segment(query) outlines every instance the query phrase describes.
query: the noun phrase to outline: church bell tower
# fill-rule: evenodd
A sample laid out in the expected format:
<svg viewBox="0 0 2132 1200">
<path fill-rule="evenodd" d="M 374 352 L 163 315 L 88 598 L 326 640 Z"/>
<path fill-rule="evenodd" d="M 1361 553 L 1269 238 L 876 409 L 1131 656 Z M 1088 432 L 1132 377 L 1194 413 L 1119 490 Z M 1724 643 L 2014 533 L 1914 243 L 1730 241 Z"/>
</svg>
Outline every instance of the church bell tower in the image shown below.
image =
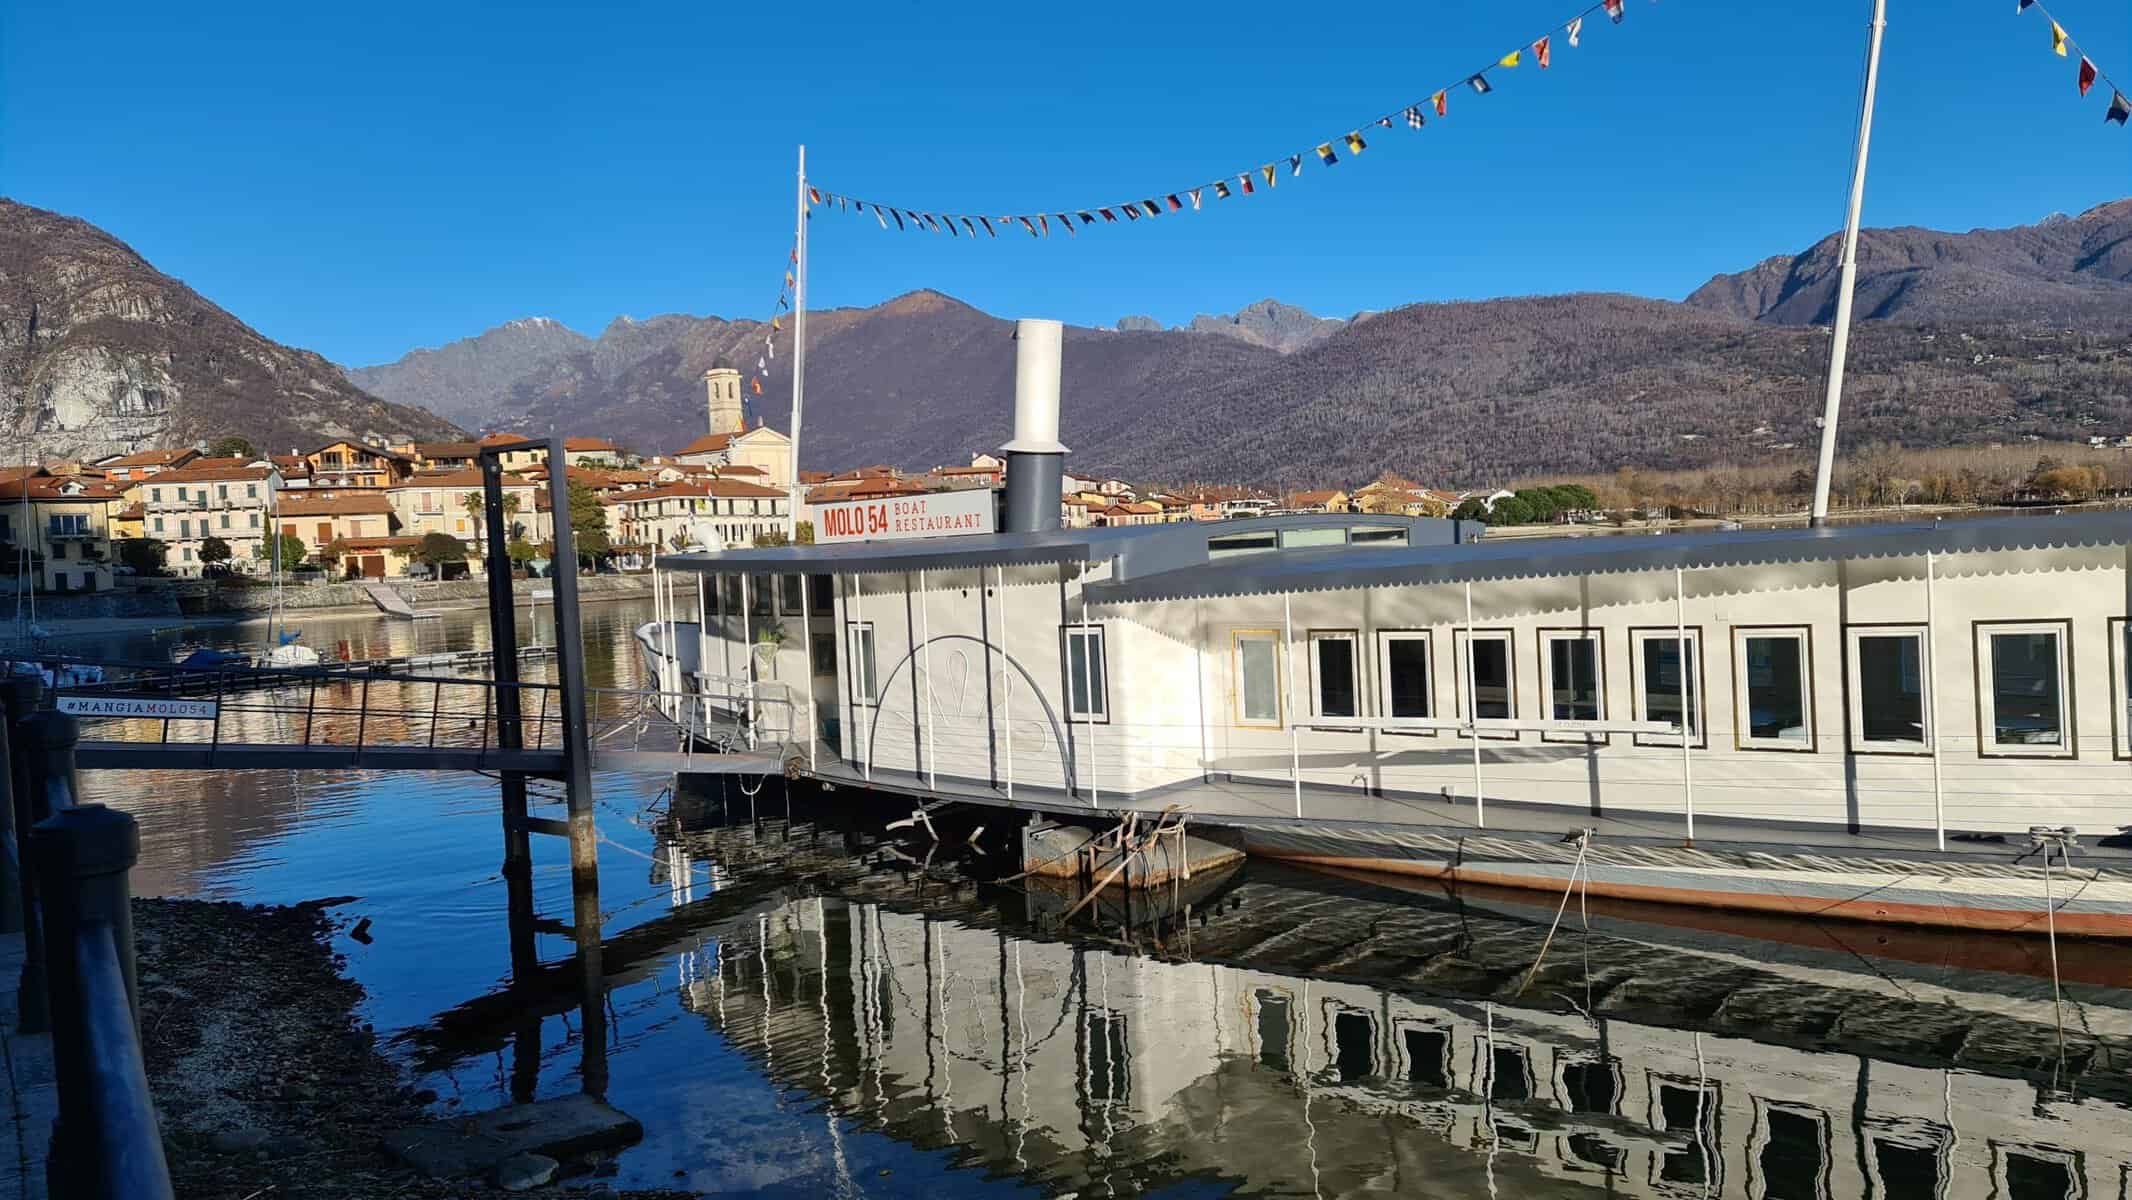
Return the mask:
<svg viewBox="0 0 2132 1200">
<path fill-rule="evenodd" d="M 706 389 L 708 434 L 737 434 L 745 431 L 744 403 L 741 392 L 742 376 L 729 360 L 722 356 L 702 376 Z"/>
</svg>

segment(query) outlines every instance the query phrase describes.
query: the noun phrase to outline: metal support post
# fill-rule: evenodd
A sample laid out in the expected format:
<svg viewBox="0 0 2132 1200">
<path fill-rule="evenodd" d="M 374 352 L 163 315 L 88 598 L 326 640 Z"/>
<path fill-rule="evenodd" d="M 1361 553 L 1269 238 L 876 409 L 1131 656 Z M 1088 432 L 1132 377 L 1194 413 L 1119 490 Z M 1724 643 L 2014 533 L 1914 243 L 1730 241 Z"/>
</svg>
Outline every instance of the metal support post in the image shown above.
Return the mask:
<svg viewBox="0 0 2132 1200">
<path fill-rule="evenodd" d="M 35 812 L 24 725 L 39 703 L 42 687 L 40 678 L 33 675 L 11 675 L 0 692 L 5 705 L 5 737 L 9 751 L 6 763 L 6 782 L 15 827 L 26 841 L 38 818 Z M 38 880 L 25 852 L 18 881 L 25 945 L 24 965 L 18 985 L 18 1033 L 45 1033 L 50 1029 L 45 940 L 38 909 Z"/>
<path fill-rule="evenodd" d="M 17 826 L 12 781 L 12 758 L 4 720 L 0 720 L 0 789 L 6 789 L 0 796 L 0 935 L 24 932 L 25 899 L 29 885 L 25 879 L 27 857 L 22 847 L 28 836 L 28 826 Z M 19 687 L 22 683 L 37 684 L 35 677 L 11 676 L 7 687 Z"/>
<path fill-rule="evenodd" d="M 142 1061 L 128 873 L 139 858 L 139 827 L 131 815 L 100 805 L 73 807 L 73 752 L 78 733 L 73 718 L 51 713 L 56 720 L 39 723 L 36 751 L 44 760 L 40 770 L 59 808 L 32 831 L 32 852 L 46 901 L 43 918 L 48 945 L 59 948 L 51 967 L 54 1004 L 53 1051 L 58 1107 L 48 1167 L 51 1195 L 170 1197 L 171 1187 Z"/>
<path fill-rule="evenodd" d="M 607 1085 L 602 928 L 598 875 L 597 832 L 587 723 L 583 650 L 577 576 L 578 564 L 570 518 L 563 437 L 557 434 L 548 442 L 555 550 L 554 608 L 556 627 L 556 670 L 561 693 L 565 784 L 568 801 L 573 892 L 573 924 L 581 976 L 582 1087 L 587 1094 L 604 1095 Z"/>
<path fill-rule="evenodd" d="M 501 461 L 497 449 L 485 449 L 478 458 L 483 483 L 487 592 L 491 640 L 492 688 L 497 749 L 507 751 L 523 749 L 523 738 L 518 650 L 511 564 L 507 549 L 509 532 L 503 502 Z M 507 890 L 507 920 L 513 979 L 527 980 L 539 965 L 535 943 L 530 836 L 526 827 L 528 808 L 525 775 L 519 771 L 505 770 L 500 773 L 504 845 L 503 873 Z"/>
</svg>

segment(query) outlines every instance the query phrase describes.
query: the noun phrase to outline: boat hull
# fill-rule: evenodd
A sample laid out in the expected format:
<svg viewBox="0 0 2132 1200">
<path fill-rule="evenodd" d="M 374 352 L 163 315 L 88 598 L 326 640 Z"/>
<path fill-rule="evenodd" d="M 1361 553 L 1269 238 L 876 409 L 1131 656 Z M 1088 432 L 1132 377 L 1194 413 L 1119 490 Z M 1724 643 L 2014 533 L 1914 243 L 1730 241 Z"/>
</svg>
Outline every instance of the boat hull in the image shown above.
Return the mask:
<svg viewBox="0 0 2132 1200">
<path fill-rule="evenodd" d="M 1608 899 L 1914 926 L 2100 938 L 2132 938 L 2132 875 L 2109 868 L 2055 865 L 2048 880 L 2039 859 L 1966 861 L 1817 853 L 1786 854 L 1741 848 L 1593 844 L 1579 869 L 1576 845 L 1556 840 L 1414 834 L 1356 838 L 1297 826 L 1245 830 L 1244 849 L 1253 856 L 1313 866 L 1394 874 L 1563 895 L 1573 891 Z"/>
</svg>

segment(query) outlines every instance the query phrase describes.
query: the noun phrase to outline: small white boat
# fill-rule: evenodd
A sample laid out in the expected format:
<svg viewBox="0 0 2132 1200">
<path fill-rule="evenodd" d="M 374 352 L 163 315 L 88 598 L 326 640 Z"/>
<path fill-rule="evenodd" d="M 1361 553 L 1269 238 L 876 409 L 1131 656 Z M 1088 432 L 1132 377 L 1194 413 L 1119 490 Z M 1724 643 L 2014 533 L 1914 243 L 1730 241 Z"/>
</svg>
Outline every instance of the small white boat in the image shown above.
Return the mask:
<svg viewBox="0 0 2132 1200">
<path fill-rule="evenodd" d="M 322 655 L 317 651 L 300 643 L 301 631 L 283 633 L 279 644 L 269 651 L 262 660 L 264 666 L 276 669 L 290 669 L 317 666 L 322 662 Z"/>
</svg>

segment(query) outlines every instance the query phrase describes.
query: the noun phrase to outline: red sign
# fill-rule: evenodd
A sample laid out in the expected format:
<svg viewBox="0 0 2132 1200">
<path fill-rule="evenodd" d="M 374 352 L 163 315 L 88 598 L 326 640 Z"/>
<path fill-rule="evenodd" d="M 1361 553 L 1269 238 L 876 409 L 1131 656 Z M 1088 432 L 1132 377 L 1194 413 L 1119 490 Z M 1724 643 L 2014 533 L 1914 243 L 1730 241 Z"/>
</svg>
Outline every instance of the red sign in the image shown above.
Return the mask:
<svg viewBox="0 0 2132 1200">
<path fill-rule="evenodd" d="M 988 488 L 871 500 L 851 501 L 816 506 L 814 519 L 817 543 L 824 543 L 888 539 L 913 539 L 988 533 L 995 531 L 994 493 Z"/>
</svg>

